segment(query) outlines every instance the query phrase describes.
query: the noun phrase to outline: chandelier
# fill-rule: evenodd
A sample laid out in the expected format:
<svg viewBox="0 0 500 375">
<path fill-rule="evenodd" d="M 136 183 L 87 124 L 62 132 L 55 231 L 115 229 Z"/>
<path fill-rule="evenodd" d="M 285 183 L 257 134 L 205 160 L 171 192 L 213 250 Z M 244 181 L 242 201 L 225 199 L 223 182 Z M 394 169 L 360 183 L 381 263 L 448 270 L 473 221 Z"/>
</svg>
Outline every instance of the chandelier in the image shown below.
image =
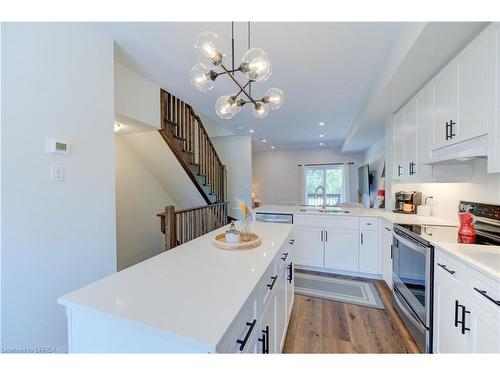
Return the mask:
<svg viewBox="0 0 500 375">
<path fill-rule="evenodd" d="M 218 35 L 210 31 L 203 32 L 196 38 L 194 47 L 199 62 L 192 67 L 190 76 L 191 84 L 197 89 L 203 92 L 208 92 L 214 88 L 216 79 L 220 76 L 227 75 L 237 87 L 237 93 L 219 97 L 215 104 L 215 110 L 218 116 L 224 119 L 230 119 L 240 112 L 242 107 L 247 104 L 253 104 L 253 115 L 259 119 L 267 116 L 269 109 L 275 110 L 281 107 L 284 101 L 283 91 L 278 88 L 271 88 L 266 91 L 264 97 L 256 100 L 252 97 L 251 90 L 252 83 L 266 81 L 271 74 L 271 64 L 266 52 L 259 48 L 250 48 L 250 22 L 248 22 L 248 50 L 243 56 L 241 64 L 236 69 L 234 63 L 234 22 L 231 27 L 232 43 L 232 68 L 228 69 L 224 63 L 226 57 L 222 43 Z M 246 84 L 240 83 L 235 74 L 238 72 L 246 78 Z"/>
</svg>

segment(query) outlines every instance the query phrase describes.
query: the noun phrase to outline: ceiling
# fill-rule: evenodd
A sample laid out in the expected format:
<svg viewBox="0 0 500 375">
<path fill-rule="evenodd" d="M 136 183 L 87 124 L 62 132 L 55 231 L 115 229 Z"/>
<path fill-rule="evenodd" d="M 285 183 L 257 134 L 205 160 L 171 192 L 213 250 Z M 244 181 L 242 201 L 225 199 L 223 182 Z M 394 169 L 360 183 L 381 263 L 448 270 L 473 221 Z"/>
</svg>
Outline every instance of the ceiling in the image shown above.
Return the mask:
<svg viewBox="0 0 500 375">
<path fill-rule="evenodd" d="M 254 119 L 249 104 L 231 120 L 220 120 L 215 113 L 214 104 L 219 96 L 236 92 L 235 87 L 226 76 L 217 79 L 215 88 L 208 93 L 202 93 L 191 87 L 189 80 L 190 69 L 197 62 L 193 46 L 196 35 L 206 30 L 215 31 L 226 43 L 226 53 L 230 52 L 231 26 L 229 22 L 219 23 L 179 23 L 173 22 L 149 23 L 126 22 L 99 24 L 113 35 L 117 45 L 117 58 L 157 84 L 189 103 L 197 110 L 236 134 L 247 134 L 250 129 L 254 130 L 254 148 L 259 149 L 301 147 L 319 147 L 320 142 L 333 146 L 342 144 L 371 91 L 376 80 L 405 25 L 400 23 L 366 22 L 359 23 L 343 22 L 320 23 L 316 22 L 270 23 L 256 22 L 251 24 L 251 46 L 265 49 L 271 60 L 273 73 L 266 82 L 253 84 L 252 93 L 260 98 L 269 87 L 279 87 L 285 92 L 285 103 L 279 110 L 270 112 L 265 119 Z M 247 23 L 235 23 L 235 65 L 239 63 L 247 47 Z M 261 137 L 267 139 L 266 143 L 260 142 Z M 321 128 L 318 122 L 325 122 Z"/>
</svg>

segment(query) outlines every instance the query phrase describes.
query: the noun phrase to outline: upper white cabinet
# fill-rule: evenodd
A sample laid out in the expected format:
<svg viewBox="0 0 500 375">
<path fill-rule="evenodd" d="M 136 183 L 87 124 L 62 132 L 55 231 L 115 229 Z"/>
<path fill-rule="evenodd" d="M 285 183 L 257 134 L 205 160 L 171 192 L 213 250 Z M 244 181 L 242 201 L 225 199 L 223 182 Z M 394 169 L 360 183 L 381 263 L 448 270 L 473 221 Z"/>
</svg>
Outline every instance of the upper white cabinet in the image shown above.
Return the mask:
<svg viewBox="0 0 500 375">
<path fill-rule="evenodd" d="M 435 119 L 434 123 L 432 149 L 436 149 L 457 142 L 457 137 L 456 135 L 457 129 L 458 107 L 457 109 L 458 101 L 457 97 L 458 95 L 457 64 L 454 62 L 447 66 L 438 74 L 434 80 L 434 107 Z"/>
<path fill-rule="evenodd" d="M 488 155 L 488 173 L 500 172 L 500 122 L 499 118 L 500 96 L 500 60 L 498 56 L 500 48 L 500 37 L 499 24 L 494 23 L 477 37 L 446 66 L 399 111 L 393 116 L 394 174 L 395 178 L 412 179 L 423 177 L 453 177 L 449 175 L 441 176 L 435 171 L 442 171 L 429 166 L 430 164 L 449 163 L 472 157 Z"/>
</svg>

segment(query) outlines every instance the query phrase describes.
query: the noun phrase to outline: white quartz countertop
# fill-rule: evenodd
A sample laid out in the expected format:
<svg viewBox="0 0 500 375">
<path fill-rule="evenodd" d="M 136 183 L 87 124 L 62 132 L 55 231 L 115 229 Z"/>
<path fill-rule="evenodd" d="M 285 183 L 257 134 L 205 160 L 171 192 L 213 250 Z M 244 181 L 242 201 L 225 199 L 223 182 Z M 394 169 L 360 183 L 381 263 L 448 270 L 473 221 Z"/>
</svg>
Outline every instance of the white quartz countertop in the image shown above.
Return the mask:
<svg viewBox="0 0 500 375">
<path fill-rule="evenodd" d="M 309 206 L 292 206 L 266 205 L 255 209 L 254 212 L 259 213 L 278 213 L 300 215 L 313 215 L 336 216 L 352 216 L 375 217 L 382 217 L 393 223 L 408 224 L 446 225 L 457 225 L 456 222 L 443 218 L 432 216 L 420 216 L 412 214 L 404 214 L 385 211 L 381 209 L 365 208 L 342 208 L 349 213 L 325 213 L 313 211 L 316 208 Z M 307 210 L 306 212 L 300 211 L 303 209 Z"/>
<path fill-rule="evenodd" d="M 61 297 L 57 300 L 60 304 L 71 307 L 82 307 L 153 327 L 201 343 L 214 350 L 223 335 L 293 229 L 293 224 L 284 224 L 251 223 L 251 230 L 262 237 L 262 243 L 258 248 L 241 251 L 231 251 L 218 249 L 212 245 L 212 238 L 228 229 L 224 227 L 198 238 Z"/>
<path fill-rule="evenodd" d="M 342 215 L 366 217 L 381 217 L 392 223 L 422 225 L 431 225 L 458 226 L 457 222 L 442 218 L 433 216 L 422 216 L 396 213 L 385 211 L 380 209 L 358 208 L 344 208 L 350 213 L 323 213 L 310 211 L 301 213 L 300 209 L 312 209 L 312 207 L 304 206 L 290 206 L 268 205 L 254 209 L 255 212 L 266 213 L 281 213 L 299 215 L 314 215 L 337 216 Z M 426 238 L 431 243 L 476 269 L 495 279 L 500 280 L 500 246 L 492 246 L 469 244 L 465 244 L 454 242 L 448 242 Z"/>
</svg>

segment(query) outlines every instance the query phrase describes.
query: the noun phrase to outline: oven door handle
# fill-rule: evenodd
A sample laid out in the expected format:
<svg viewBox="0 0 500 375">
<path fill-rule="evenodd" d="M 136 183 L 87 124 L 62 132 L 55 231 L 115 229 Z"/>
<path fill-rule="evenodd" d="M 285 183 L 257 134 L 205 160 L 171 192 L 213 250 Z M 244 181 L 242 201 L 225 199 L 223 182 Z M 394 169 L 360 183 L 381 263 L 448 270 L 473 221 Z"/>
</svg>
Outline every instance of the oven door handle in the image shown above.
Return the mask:
<svg viewBox="0 0 500 375">
<path fill-rule="evenodd" d="M 417 242 L 406 238 L 399 235 L 394 232 L 393 235 L 398 241 L 412 249 L 421 253 L 426 256 L 429 248 Z"/>
</svg>

